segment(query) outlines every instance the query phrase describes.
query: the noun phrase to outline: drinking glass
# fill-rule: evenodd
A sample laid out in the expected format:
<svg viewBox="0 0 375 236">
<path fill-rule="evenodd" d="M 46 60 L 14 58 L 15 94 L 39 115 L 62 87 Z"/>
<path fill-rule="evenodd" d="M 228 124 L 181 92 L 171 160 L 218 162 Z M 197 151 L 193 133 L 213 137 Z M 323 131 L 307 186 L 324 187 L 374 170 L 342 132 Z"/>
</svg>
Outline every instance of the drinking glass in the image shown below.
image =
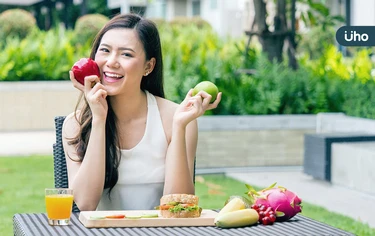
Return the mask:
<svg viewBox="0 0 375 236">
<path fill-rule="evenodd" d="M 59 225 L 57 226 L 64 225 L 69 225 L 72 210 L 73 202 L 73 190 L 66 188 L 46 188 L 45 191 L 45 196 L 46 208 L 48 220 L 49 225 L 54 225 L 52 226 Z"/>
</svg>

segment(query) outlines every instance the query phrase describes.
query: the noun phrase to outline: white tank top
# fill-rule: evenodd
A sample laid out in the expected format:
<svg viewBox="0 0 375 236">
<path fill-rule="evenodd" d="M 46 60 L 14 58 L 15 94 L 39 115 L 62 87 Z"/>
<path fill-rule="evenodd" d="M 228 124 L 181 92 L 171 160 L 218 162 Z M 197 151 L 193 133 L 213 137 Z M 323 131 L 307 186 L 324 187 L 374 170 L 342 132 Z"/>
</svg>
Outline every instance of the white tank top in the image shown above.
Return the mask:
<svg viewBox="0 0 375 236">
<path fill-rule="evenodd" d="M 144 135 L 140 142 L 134 148 L 127 150 L 121 149 L 121 159 L 118 170 L 119 174 L 118 182 L 111 191 L 110 198 L 108 196 L 108 189 L 104 190 L 100 201 L 96 210 L 143 210 L 154 209 L 154 207 L 160 205 L 160 199 L 163 194 L 165 171 L 165 159 L 168 145 L 159 111 L 155 97 L 146 90 L 148 109 L 146 127 Z"/>
</svg>

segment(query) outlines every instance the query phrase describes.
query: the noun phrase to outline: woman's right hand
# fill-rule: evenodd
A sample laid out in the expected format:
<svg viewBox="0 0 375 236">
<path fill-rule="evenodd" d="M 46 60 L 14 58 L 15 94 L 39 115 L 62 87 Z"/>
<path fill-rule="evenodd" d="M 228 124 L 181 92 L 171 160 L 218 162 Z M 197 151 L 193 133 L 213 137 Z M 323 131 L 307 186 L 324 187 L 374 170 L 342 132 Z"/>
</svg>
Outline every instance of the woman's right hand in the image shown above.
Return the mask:
<svg viewBox="0 0 375 236">
<path fill-rule="evenodd" d="M 70 79 L 73 83 L 74 87 L 78 89 L 83 92 L 86 99 L 89 105 L 94 119 L 106 120 L 108 109 L 107 99 L 106 101 L 107 92 L 104 87 L 100 82 L 100 78 L 95 75 L 85 77 L 85 81 L 83 85 L 76 80 L 72 71 L 69 71 Z"/>
<path fill-rule="evenodd" d="M 84 85 L 83 85 L 80 83 L 75 79 L 73 71 L 70 70 L 69 73 L 70 80 L 72 81 L 74 87 L 83 92 L 84 92 Z"/>
</svg>

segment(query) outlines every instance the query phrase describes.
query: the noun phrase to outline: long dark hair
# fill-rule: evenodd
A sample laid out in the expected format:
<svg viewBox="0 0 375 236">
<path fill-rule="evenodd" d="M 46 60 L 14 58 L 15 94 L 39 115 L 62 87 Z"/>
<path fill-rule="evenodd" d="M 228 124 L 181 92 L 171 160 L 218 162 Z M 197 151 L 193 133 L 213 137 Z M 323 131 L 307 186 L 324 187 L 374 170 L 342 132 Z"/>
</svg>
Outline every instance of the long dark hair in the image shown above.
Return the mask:
<svg viewBox="0 0 375 236">
<path fill-rule="evenodd" d="M 114 17 L 99 31 L 94 41 L 90 56 L 91 59 L 95 59 L 95 55 L 97 51 L 103 36 L 108 30 L 121 28 L 134 29 L 137 33 L 139 39 L 143 45 L 145 53 L 146 60 L 149 60 L 154 57 L 156 61 L 153 71 L 149 75 L 142 78 L 141 85 L 141 90 L 145 91 L 146 90 L 156 96 L 163 97 L 164 99 L 163 76 L 163 69 L 161 45 L 159 34 L 156 25 L 151 21 L 143 18 L 136 14 L 122 14 Z M 108 112 L 106 122 L 105 140 L 106 144 L 106 171 L 104 189 L 109 188 L 109 194 L 118 180 L 118 168 L 121 156 L 117 148 L 120 148 L 118 130 L 116 124 L 117 119 L 107 96 Z M 81 162 L 84 158 L 91 132 L 92 120 L 92 114 L 89 106 L 84 96 L 80 96 L 84 101 L 80 116 L 76 118 L 80 125 L 80 130 L 77 136 L 68 143 L 72 145 L 77 145 L 77 153 Z"/>
</svg>

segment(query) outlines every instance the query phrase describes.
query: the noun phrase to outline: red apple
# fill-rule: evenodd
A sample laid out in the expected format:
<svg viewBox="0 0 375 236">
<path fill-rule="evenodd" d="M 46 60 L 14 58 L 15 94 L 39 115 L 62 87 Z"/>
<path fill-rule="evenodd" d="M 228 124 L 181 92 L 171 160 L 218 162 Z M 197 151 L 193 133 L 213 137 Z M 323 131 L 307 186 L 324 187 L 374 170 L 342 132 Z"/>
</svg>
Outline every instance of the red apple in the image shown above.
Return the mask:
<svg viewBox="0 0 375 236">
<path fill-rule="evenodd" d="M 87 76 L 93 75 L 97 75 L 100 79 L 100 71 L 98 66 L 95 61 L 90 58 L 82 58 L 74 64 L 72 68 L 73 73 L 76 80 L 83 85 L 84 83 L 84 78 Z"/>
</svg>

